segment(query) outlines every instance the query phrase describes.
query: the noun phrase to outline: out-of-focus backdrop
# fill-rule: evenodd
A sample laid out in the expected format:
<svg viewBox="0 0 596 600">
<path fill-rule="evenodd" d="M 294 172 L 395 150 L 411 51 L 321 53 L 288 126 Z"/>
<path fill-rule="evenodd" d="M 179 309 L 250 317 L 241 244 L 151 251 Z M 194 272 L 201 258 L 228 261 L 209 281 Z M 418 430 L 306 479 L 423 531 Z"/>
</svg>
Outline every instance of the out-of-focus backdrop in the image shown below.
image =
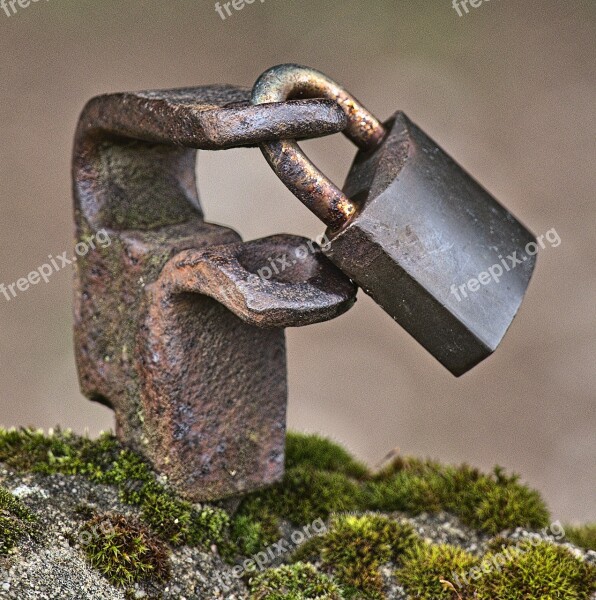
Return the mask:
<svg viewBox="0 0 596 600">
<path fill-rule="evenodd" d="M 308 0 L 258 0 L 222 19 L 211 0 L 140 1 L 42 0 L 0 16 L 0 283 L 10 284 L 73 245 L 69 165 L 72 139 L 79 111 L 88 98 L 103 92 L 175 87 L 222 82 L 250 85 L 264 69 L 281 62 L 297 62 L 318 68 L 342 83 L 383 119 L 401 108 L 538 235 L 554 227 L 562 242 L 541 252 L 529 293 L 513 326 L 495 355 L 459 380 L 454 378 L 363 294 L 353 311 L 332 322 L 288 332 L 290 384 L 289 427 L 331 435 L 374 466 L 391 449 L 450 462 L 466 461 L 488 469 L 496 463 L 516 471 L 545 494 L 555 518 L 583 521 L 595 519 L 596 332 L 595 75 L 595 3 L 591 0 L 486 0 L 460 16 L 449 0 L 345 0 L 339 3 Z M 66 269 L 9 301 L 0 295 L 0 425 L 59 425 L 94 434 L 113 425 L 110 411 L 83 398 L 78 391 L 71 341 L 71 272 Z M 235 227 L 247 240 L 283 231 L 315 237 L 324 227 L 280 184 L 256 148 L 216 153 L 201 153 L 198 169 L 202 200 L 208 220 Z M 343 181 L 355 149 L 340 135 L 304 144 L 313 159 L 337 182 Z"/>
</svg>

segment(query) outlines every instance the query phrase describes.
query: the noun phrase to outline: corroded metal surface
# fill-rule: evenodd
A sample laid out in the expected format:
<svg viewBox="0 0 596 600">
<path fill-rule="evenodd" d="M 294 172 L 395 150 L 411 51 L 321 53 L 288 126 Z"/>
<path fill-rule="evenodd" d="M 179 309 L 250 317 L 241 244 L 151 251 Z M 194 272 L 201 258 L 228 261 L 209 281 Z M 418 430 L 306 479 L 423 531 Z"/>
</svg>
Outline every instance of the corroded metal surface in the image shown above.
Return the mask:
<svg viewBox="0 0 596 600">
<path fill-rule="evenodd" d="M 261 75 L 253 88 L 252 101 L 255 105 L 271 102 L 281 102 L 295 98 L 331 98 L 344 110 L 349 123 L 344 131 L 345 135 L 364 151 L 376 148 L 385 135 L 385 128 L 361 103 L 336 83 L 320 72 L 310 68 L 291 64 L 273 67 Z M 314 213 L 329 227 L 336 228 L 345 223 L 356 211 L 354 203 L 307 158 L 299 147 L 295 140 L 286 138 L 280 141 L 263 142 L 261 148 L 267 161 L 286 186 Z"/>
<path fill-rule="evenodd" d="M 252 286 L 244 284 L 240 274 L 248 277 L 246 255 L 267 265 L 272 241 L 241 242 L 238 234 L 228 228 L 204 222 L 196 186 L 195 166 L 196 149 L 220 149 L 254 144 L 281 136 L 314 137 L 341 130 L 346 125 L 344 113 L 330 100 L 310 100 L 250 107 L 248 90 L 231 86 L 210 86 L 191 89 L 106 95 L 91 100 L 83 111 L 76 136 L 73 163 L 76 240 L 87 240 L 104 229 L 112 244 L 96 248 L 76 262 L 75 305 L 75 346 L 81 389 L 86 396 L 115 409 L 118 437 L 148 457 L 183 494 L 194 500 L 221 498 L 259 487 L 282 476 L 287 391 L 284 328 L 332 318 L 352 305 L 356 289 L 318 251 L 305 257 L 292 277 L 268 282 L 251 278 Z M 276 239 L 275 250 L 293 256 L 298 238 Z"/>
<path fill-rule="evenodd" d="M 481 288 L 477 294 L 458 300 L 452 293 L 453 286 L 478 276 L 512 252 L 522 253 L 527 244 L 535 241 L 534 236 L 439 147 L 402 113 L 398 113 L 388 124 L 389 135 L 376 152 L 358 154 L 345 186 L 346 193 L 359 200 L 359 213 L 337 233 L 328 235 L 331 243 L 325 250 L 327 256 L 347 274 L 440 362 L 456 376 L 461 375 L 495 352 L 517 312 L 528 287 L 537 257 L 526 255 L 518 267 L 504 273 L 503 279 Z"/>
<path fill-rule="evenodd" d="M 139 356 L 145 357 L 140 367 L 143 383 L 141 396 L 145 430 L 153 432 L 147 450 L 157 468 L 167 473 L 171 482 L 193 498 L 208 499 L 219 498 L 274 482 L 282 475 L 287 393 L 284 327 L 301 326 L 330 319 L 346 311 L 354 303 L 355 287 L 318 250 L 266 281 L 255 273 L 278 257 L 293 257 L 308 241 L 296 236 L 281 235 L 254 241 L 183 251 L 168 261 L 157 280 L 146 288 L 148 308 L 138 341 Z"/>
<path fill-rule="evenodd" d="M 275 172 L 294 194 L 328 225 L 326 255 L 455 375 L 461 375 L 494 352 L 516 314 L 527 289 L 535 264 L 535 255 L 525 255 L 520 265 L 503 273 L 500 265 L 504 256 L 520 253 L 535 240 L 533 235 L 402 113 L 398 113 L 385 127 L 336 84 L 317 71 L 295 65 L 281 65 L 266 72 L 255 84 L 252 97 L 253 103 L 316 95 L 336 98 L 350 120 L 345 132 L 360 148 L 342 192 L 313 165 L 293 140 L 266 142 L 261 145 L 264 155 Z M 452 292 L 456 285 L 483 275 L 496 263 L 504 278 L 464 299 Z"/>
<path fill-rule="evenodd" d="M 168 281 L 173 293 L 200 293 L 216 300 L 248 324 L 266 328 L 282 328 L 303 326 L 333 319 L 353 305 L 356 287 L 323 254 L 319 247 L 308 240 L 298 236 L 282 234 L 247 242 L 208 247 L 204 249 L 183 252 L 168 263 L 161 273 L 159 281 Z"/>
<path fill-rule="evenodd" d="M 254 85 L 251 99 L 254 105 L 260 105 L 266 103 L 282 102 L 300 98 L 325 98 L 330 99 L 343 110 L 348 119 L 348 124 L 344 131 L 345 135 L 351 140 L 362 150 L 369 150 L 375 148 L 381 141 L 385 135 L 385 130 L 381 122 L 364 107 L 362 103 L 331 79 L 322 73 L 314 69 L 294 64 L 283 64 L 271 68 L 262 74 Z"/>
</svg>

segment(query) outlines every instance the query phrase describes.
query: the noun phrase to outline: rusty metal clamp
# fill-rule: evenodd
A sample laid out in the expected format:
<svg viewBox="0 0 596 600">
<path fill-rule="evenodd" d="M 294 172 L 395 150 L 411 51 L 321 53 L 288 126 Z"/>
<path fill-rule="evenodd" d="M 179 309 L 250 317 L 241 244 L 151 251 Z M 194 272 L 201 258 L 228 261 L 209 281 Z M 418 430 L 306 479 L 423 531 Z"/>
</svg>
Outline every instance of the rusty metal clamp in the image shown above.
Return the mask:
<svg viewBox="0 0 596 600">
<path fill-rule="evenodd" d="M 355 286 L 315 248 L 287 269 L 266 279 L 257 274 L 277 258 L 295 257 L 307 240 L 287 234 L 244 243 L 232 229 L 204 222 L 197 189 L 195 167 L 196 149 L 224 149 L 286 138 L 311 138 L 343 130 L 348 120 L 333 100 L 299 100 L 251 107 L 249 89 L 232 86 L 207 86 L 198 88 L 103 95 L 90 101 L 82 113 L 76 134 L 73 162 L 76 241 L 89 240 L 100 231 L 112 241 L 77 260 L 75 290 L 75 348 L 81 389 L 87 397 L 115 409 L 118 437 L 146 456 L 180 493 L 193 500 L 210 500 L 234 495 L 277 481 L 283 474 L 287 382 L 284 328 L 328 320 L 346 311 L 355 302 Z"/>
</svg>

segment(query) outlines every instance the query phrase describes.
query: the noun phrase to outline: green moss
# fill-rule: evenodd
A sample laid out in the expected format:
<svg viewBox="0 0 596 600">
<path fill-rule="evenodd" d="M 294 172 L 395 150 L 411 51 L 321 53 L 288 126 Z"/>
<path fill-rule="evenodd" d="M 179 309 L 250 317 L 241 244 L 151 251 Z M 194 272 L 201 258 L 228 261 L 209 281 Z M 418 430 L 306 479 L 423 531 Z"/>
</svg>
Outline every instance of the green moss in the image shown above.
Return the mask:
<svg viewBox="0 0 596 600">
<path fill-rule="evenodd" d="M 506 529 L 510 529 L 521 526 L 530 529 L 539 529 L 547 526 L 550 521 L 550 515 L 539 493 L 519 483 L 519 477 L 514 475 L 507 478 L 498 467 L 492 476 L 481 476 L 475 484 L 465 491 L 463 489 L 459 497 L 465 500 L 464 509 L 459 512 L 464 522 L 475 528 L 494 534 Z M 456 505 L 453 501 L 450 505 L 451 510 L 455 513 Z"/>
<path fill-rule="evenodd" d="M 274 494 L 269 493 L 270 502 L 276 507 L 280 516 L 297 525 L 309 523 L 317 519 L 325 519 L 335 512 L 349 511 L 358 509 L 362 503 L 360 488 L 356 483 L 340 473 L 313 470 L 307 467 L 297 467 L 287 471 L 282 484 L 278 486 Z"/>
<path fill-rule="evenodd" d="M 546 542 L 533 543 L 526 542 L 516 547 L 518 552 L 512 553 L 512 558 L 499 568 L 494 568 L 485 573 L 470 585 L 479 600 L 517 600 L 521 598 L 539 598 L 543 600 L 588 600 L 596 588 L 596 569 L 577 558 L 565 548 Z M 492 563 L 492 555 L 487 555 L 484 560 Z"/>
<path fill-rule="evenodd" d="M 8 490 L 0 486 L 0 510 L 13 516 L 25 522 L 32 522 L 36 519 L 29 509 L 17 498 Z"/>
<path fill-rule="evenodd" d="M 155 537 L 148 529 L 138 522 L 120 515 L 99 515 L 83 526 L 79 536 L 82 541 L 85 552 L 91 565 L 102 573 L 112 584 L 122 587 L 144 581 L 166 581 L 169 577 L 169 565 L 168 550 L 164 543 Z"/>
<path fill-rule="evenodd" d="M 146 577 L 165 578 L 168 561 L 162 562 L 164 545 L 153 536 L 174 545 L 185 544 L 205 547 L 215 543 L 228 558 L 252 555 L 280 539 L 282 520 L 300 526 L 331 517 L 330 530 L 301 546 L 291 560 L 313 560 L 325 570 L 325 574 L 302 562 L 263 573 L 251 580 L 253 599 L 301 598 L 382 598 L 381 564 L 399 564 L 397 575 L 414 598 L 564 598 L 583 600 L 594 586 L 594 571 L 566 551 L 544 543 L 534 547 L 502 568 L 482 573 L 481 569 L 510 543 L 498 537 L 483 560 L 455 547 L 422 544 L 410 526 L 383 516 L 368 513 L 358 516 L 340 513 L 371 510 L 416 512 L 445 510 L 457 515 L 470 526 L 494 534 L 517 525 L 536 530 L 549 524 L 549 515 L 538 493 L 521 484 L 516 476 L 506 476 L 499 468 L 489 475 L 467 466 L 446 466 L 431 461 L 399 458 L 375 476 L 338 446 L 317 436 L 288 435 L 286 474 L 282 482 L 245 497 L 232 521 L 224 510 L 210 506 L 198 507 L 181 499 L 156 476 L 149 463 L 107 434 L 94 441 L 60 429 L 48 435 L 33 430 L 9 431 L 0 429 L 0 462 L 16 470 L 50 474 L 79 475 L 99 483 L 117 486 L 122 501 L 139 507 L 144 524 L 117 519 L 115 532 L 95 537 L 86 549 L 93 564 L 122 586 Z M 0 492 L 0 553 L 9 551 L 28 530 L 33 516 L 10 494 Z M 594 547 L 595 526 L 567 530 L 570 540 L 585 547 Z M 452 577 L 471 571 L 482 576 L 461 585 Z M 86 526 L 94 527 L 100 517 L 93 517 Z M 89 510 L 82 509 L 80 517 L 89 518 Z"/>
<path fill-rule="evenodd" d="M 459 548 L 447 545 L 422 545 L 407 551 L 401 568 L 396 572 L 396 576 L 411 597 L 423 600 L 465 600 L 469 599 L 484 600 L 518 600 L 522 599 L 561 600 L 587 600 L 596 589 L 596 569 L 573 555 L 565 548 L 546 542 L 527 541 L 516 544 L 506 544 L 506 553 L 502 548 L 488 553 L 480 560 Z"/>
<path fill-rule="evenodd" d="M 255 554 L 267 545 L 268 541 L 276 541 L 279 537 L 279 519 L 269 513 L 265 515 L 261 515 L 259 520 L 257 521 L 252 513 L 252 507 L 245 507 L 246 513 L 236 515 L 232 522 L 230 535 L 230 539 L 234 541 L 228 549 L 228 555 L 232 556 L 238 554 L 245 556 L 250 556 Z M 271 519 L 268 523 L 265 518 L 267 516 Z"/>
<path fill-rule="evenodd" d="M 494 537 L 487 541 L 485 546 L 488 553 L 496 553 L 500 552 L 504 549 L 516 545 L 517 541 L 513 539 L 499 535 Z"/>
<path fill-rule="evenodd" d="M 517 476 L 507 476 L 497 467 L 492 474 L 484 474 L 466 465 L 456 467 L 444 466 L 434 462 L 411 459 L 400 459 L 366 485 L 367 506 L 372 509 L 387 511 L 404 511 L 412 514 L 445 510 L 459 516 L 463 522 L 477 529 L 493 534 L 508 528 L 523 527 L 540 529 L 549 523 L 549 514 L 538 492 L 520 484 Z"/>
<path fill-rule="evenodd" d="M 158 482 L 156 475 L 144 459 L 121 445 L 112 434 L 103 434 L 96 440 L 78 436 L 69 431 L 56 430 L 45 436 L 43 432 L 25 429 L 8 431 L 0 429 L 0 461 L 15 469 L 49 474 L 80 475 L 102 484 L 118 486 L 121 501 L 140 507 L 143 519 L 164 540 L 175 545 L 184 544 L 206 547 L 223 540 L 229 521 L 228 515 L 222 510 L 211 507 L 196 508 L 188 502 L 179 499 L 170 489 Z"/>
<path fill-rule="evenodd" d="M 570 526 L 568 525 L 564 527 L 566 537 L 569 541 L 577 546 L 590 550 L 596 551 L 596 523 L 588 524 L 581 526 Z"/>
<path fill-rule="evenodd" d="M 245 498 L 233 527 L 237 537 L 244 539 L 240 546 L 246 552 L 277 539 L 280 519 L 286 519 L 299 526 L 335 512 L 358 510 L 404 511 L 411 514 L 444 510 L 454 513 L 471 526 L 493 534 L 504 529 L 516 527 L 541 528 L 549 523 L 548 513 L 538 493 L 520 484 L 516 476 L 507 477 L 498 468 L 489 476 L 467 466 L 452 467 L 429 461 L 399 458 L 371 480 L 364 466 L 337 445 L 317 436 L 289 434 L 287 444 L 287 471 L 283 483 Z M 189 505 L 180 503 L 157 481 L 151 468 L 143 459 L 121 446 L 112 435 L 104 435 L 94 441 L 58 430 L 51 436 L 32 430 L 11 431 L 0 430 L 0 461 L 16 469 L 42 472 L 85 475 L 95 481 L 118 486 L 122 501 L 142 507 L 148 521 L 153 523 L 167 512 L 165 531 L 173 531 L 167 538 L 175 543 L 197 539 L 190 523 L 203 520 L 213 523 L 209 514 L 194 513 L 188 518 Z M 220 536 L 221 528 L 212 529 L 216 541 Z"/>
<path fill-rule="evenodd" d="M 427 600 L 453 599 L 504 600 L 539 598 L 547 600 L 558 598 L 584 600 L 595 588 L 595 569 L 574 556 L 565 549 L 545 542 L 536 543 L 524 542 L 520 544 L 504 538 L 496 538 L 491 545 L 492 550 L 480 559 L 458 547 L 423 543 L 410 524 L 377 514 L 339 515 L 331 518 L 328 532 L 309 541 L 294 554 L 294 559 L 303 560 L 307 559 L 321 565 L 341 587 L 343 596 L 360 600 L 384 598 L 380 568 L 384 563 L 400 564 L 395 576 L 412 597 Z"/>
<path fill-rule="evenodd" d="M 446 544 L 436 545 L 422 544 L 413 547 L 406 553 L 401 567 L 396 571 L 396 577 L 412 598 L 423 600 L 451 600 L 458 597 L 452 582 L 453 573 L 466 573 L 478 565 L 478 559 L 469 553 L 458 547 Z M 460 591 L 460 599 L 465 597 Z"/>
<path fill-rule="evenodd" d="M 288 432 L 286 440 L 286 468 L 291 469 L 302 466 L 317 470 L 340 473 L 356 479 L 364 479 L 368 477 L 368 470 L 365 465 L 356 460 L 342 447 L 318 435 L 310 435 Z"/>
<path fill-rule="evenodd" d="M 25 534 L 25 530 L 21 523 L 13 517 L 3 515 L 0 511 L 0 556 L 7 555 L 11 549 L 15 547 L 20 539 Z"/>
<path fill-rule="evenodd" d="M 311 564 L 297 563 L 293 565 L 269 569 L 249 580 L 250 600 L 342 600 L 339 588 L 328 578 L 323 574 L 319 573 Z"/>
<path fill-rule="evenodd" d="M 405 552 L 420 543 L 420 539 L 410 524 L 394 520 L 382 515 L 368 514 L 359 516 L 353 515 L 343 515 L 332 518 L 329 531 L 318 540 L 318 548 L 322 563 L 333 575 L 346 591 L 347 597 L 374 599 L 382 598 L 382 578 L 379 570 L 382 565 L 391 562 L 398 564 Z"/>
<path fill-rule="evenodd" d="M 361 507 L 362 501 L 361 489 L 358 483 L 341 473 L 323 471 L 312 469 L 306 466 L 298 466 L 287 470 L 282 482 L 264 490 L 251 494 L 244 499 L 234 519 L 233 531 L 242 531 L 242 537 L 246 539 L 245 533 L 250 527 L 250 545 L 243 544 L 243 551 L 252 551 L 277 541 L 281 536 L 279 526 L 282 518 L 297 526 L 309 524 L 318 519 L 327 519 L 332 513 L 357 510 Z"/>
<path fill-rule="evenodd" d="M 208 506 L 197 509 L 188 502 L 181 500 L 169 493 L 159 492 L 161 493 L 150 494 L 142 505 L 142 517 L 157 533 L 174 545 L 207 546 L 220 543 L 223 539 L 229 523 L 229 516 L 223 510 Z"/>
<path fill-rule="evenodd" d="M 25 505 L 21 502 L 6 489 L 0 486 L 0 556 L 6 555 L 17 545 L 21 538 L 28 534 L 34 534 L 34 529 L 33 524 L 36 520 L 34 516 Z"/>
<path fill-rule="evenodd" d="M 317 563 L 321 561 L 321 555 L 325 538 L 325 535 L 316 535 L 309 538 L 297 547 L 292 553 L 289 559 L 290 563 L 302 562 Z"/>
<path fill-rule="evenodd" d="M 318 436 L 288 433 L 286 447 L 286 472 L 282 482 L 264 490 L 248 495 L 243 501 L 232 522 L 232 539 L 241 554 L 253 554 L 281 537 L 280 526 L 282 519 L 298 526 L 308 524 L 318 519 L 327 519 L 332 513 L 362 509 L 362 487 L 360 482 L 369 476 L 366 467 L 337 444 Z"/>
<path fill-rule="evenodd" d="M 104 468 L 97 479 L 105 484 L 118 486 L 121 501 L 134 505 L 142 505 L 149 495 L 153 493 L 158 493 L 164 488 L 156 480 L 155 475 L 150 466 L 144 459 L 129 450 L 120 450 L 112 462 Z"/>
<path fill-rule="evenodd" d="M 440 491 L 442 481 L 437 475 L 430 473 L 423 475 L 406 472 L 400 472 L 384 480 L 373 481 L 365 487 L 366 499 L 366 505 L 370 510 L 391 511 L 402 511 L 414 515 L 424 512 L 436 512 L 441 510 L 442 506 Z"/>
</svg>

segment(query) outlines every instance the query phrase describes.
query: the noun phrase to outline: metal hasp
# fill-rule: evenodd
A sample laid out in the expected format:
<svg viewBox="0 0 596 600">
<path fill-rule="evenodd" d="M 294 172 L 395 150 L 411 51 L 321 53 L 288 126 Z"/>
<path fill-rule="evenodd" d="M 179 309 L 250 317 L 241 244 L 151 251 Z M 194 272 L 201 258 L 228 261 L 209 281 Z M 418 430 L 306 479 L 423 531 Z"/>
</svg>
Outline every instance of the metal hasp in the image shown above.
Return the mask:
<svg viewBox="0 0 596 600">
<path fill-rule="evenodd" d="M 434 142 L 401 112 L 396 113 L 384 126 L 355 99 L 326 76 L 312 69 L 295 65 L 280 65 L 264 73 L 255 84 L 252 99 L 256 105 L 312 96 L 334 99 L 344 109 L 350 123 L 344 133 L 360 147 L 343 190 L 338 189 L 308 159 L 293 140 L 266 142 L 262 144 L 263 153 L 278 176 L 301 201 L 328 225 L 327 236 L 330 242 L 323 250 L 330 260 L 352 279 L 453 374 L 459 376 L 490 355 L 498 346 L 516 314 L 524 296 L 535 265 L 535 253 L 523 252 L 528 244 L 535 241 L 534 236 Z M 475 292 L 463 296 L 453 293 L 457 286 L 481 275 L 485 279 Z M 486 281 L 487 271 L 496 263 L 503 277 L 498 281 Z M 518 259 L 513 269 L 503 257 L 517 255 Z"/>
<path fill-rule="evenodd" d="M 115 410 L 117 437 L 147 457 L 181 494 L 194 501 L 221 499 L 275 482 L 283 475 L 287 387 L 284 328 L 326 321 L 346 311 L 355 302 L 355 285 L 317 250 L 304 253 L 305 239 L 287 234 L 244 243 L 232 229 L 204 222 L 197 191 L 195 169 L 196 149 L 223 149 L 290 137 L 315 137 L 339 131 L 347 125 L 343 111 L 331 100 L 310 100 L 251 107 L 249 90 L 232 86 L 210 86 L 190 89 L 105 95 L 92 99 L 82 113 L 76 136 L 73 166 L 76 241 L 87 241 L 104 229 L 112 244 L 94 250 L 76 262 L 75 299 L 75 349 L 82 393 Z M 298 264 L 265 280 L 255 274 L 273 258 L 295 256 L 302 247 Z"/>
</svg>

